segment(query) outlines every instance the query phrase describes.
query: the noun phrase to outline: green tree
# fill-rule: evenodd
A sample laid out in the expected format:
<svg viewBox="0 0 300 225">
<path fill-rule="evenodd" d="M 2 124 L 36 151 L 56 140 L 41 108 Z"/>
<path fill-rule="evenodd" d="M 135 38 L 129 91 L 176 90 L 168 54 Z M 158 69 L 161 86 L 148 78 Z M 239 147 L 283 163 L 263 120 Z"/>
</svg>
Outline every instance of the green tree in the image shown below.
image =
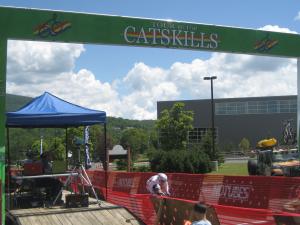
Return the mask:
<svg viewBox="0 0 300 225">
<path fill-rule="evenodd" d="M 81 153 L 80 156 L 82 160 L 83 154 L 82 145 L 77 145 L 75 144 L 80 142 L 75 140 L 79 140 L 79 139 L 83 140 L 83 127 L 77 127 L 79 128 L 72 127 L 67 129 L 67 150 L 68 152 L 72 152 L 72 157 L 71 157 L 69 162 L 72 164 L 74 164 L 78 162 L 78 151 Z"/>
<path fill-rule="evenodd" d="M 150 156 L 150 163 L 151 171 L 160 172 L 165 172 L 188 173 L 205 173 L 210 172 L 209 157 L 203 152 L 196 149 L 192 149 L 188 151 L 186 150 L 173 150 L 169 151 L 157 150 L 153 152 Z"/>
<path fill-rule="evenodd" d="M 92 160 L 96 161 L 101 160 L 101 161 L 105 161 L 105 145 L 104 128 L 103 126 L 95 125 L 90 127 L 90 134 L 91 150 Z M 107 130 L 106 137 L 106 148 L 108 149 L 112 149 L 114 144 L 116 144 L 112 137 L 111 132 Z"/>
<path fill-rule="evenodd" d="M 39 140 L 35 140 L 33 143 L 31 147 L 31 149 L 35 154 L 36 155 L 40 155 L 41 141 L 38 139 Z M 47 142 L 43 142 L 43 151 L 48 151 L 49 149 L 48 144 Z"/>
<path fill-rule="evenodd" d="M 32 146 L 32 145 L 34 141 L 38 139 L 38 134 L 37 129 L 30 129 L 14 128 L 10 128 L 9 131 L 8 143 L 9 143 L 10 158 L 12 162 L 26 158 L 26 152 L 33 147 Z M 8 153 L 8 151 L 5 152 Z"/>
<path fill-rule="evenodd" d="M 123 147 L 130 146 L 131 152 L 133 159 L 135 159 L 138 153 L 139 154 L 143 154 L 144 152 L 148 150 L 148 146 L 149 138 L 147 133 L 145 130 L 136 128 L 129 128 L 125 130 L 124 130 L 121 138 L 120 143 Z"/>
<path fill-rule="evenodd" d="M 212 133 L 213 132 L 209 131 L 205 133 L 205 134 L 202 138 L 200 144 L 200 149 L 209 156 L 210 160 L 218 160 L 219 162 L 223 162 L 224 160 L 224 159 L 219 150 L 219 148 L 217 144 L 215 142 L 215 152 L 213 152 L 212 141 Z"/>
<path fill-rule="evenodd" d="M 203 151 L 208 155 L 210 159 L 213 159 L 214 158 L 212 148 L 212 135 L 211 131 L 207 131 L 209 132 L 206 132 L 204 136 L 202 138 L 200 143 L 200 147 L 202 150 Z"/>
<path fill-rule="evenodd" d="M 182 149 L 186 146 L 187 140 L 188 131 L 193 129 L 192 122 L 193 124 L 193 111 L 184 111 L 184 103 L 175 103 L 171 109 L 162 111 L 160 117 L 156 123 L 156 127 L 159 131 L 159 135 L 160 147 L 164 150 Z"/>
<path fill-rule="evenodd" d="M 236 148 L 236 144 L 235 146 L 232 142 L 228 142 L 228 143 L 223 144 L 222 151 L 225 152 L 231 152 L 235 150 Z"/>
<path fill-rule="evenodd" d="M 250 148 L 250 143 L 248 139 L 247 138 L 243 138 L 239 144 L 239 146 L 238 144 L 240 150 L 244 153 L 246 153 Z"/>
<path fill-rule="evenodd" d="M 53 152 L 53 156 L 55 160 L 62 160 L 66 158 L 66 151 L 65 140 L 65 136 L 61 136 L 63 137 L 56 137 L 52 138 L 49 144 L 49 150 Z"/>
<path fill-rule="evenodd" d="M 149 149 L 147 150 L 154 148 L 154 149 L 158 149 L 158 133 L 156 129 L 151 129 L 153 130 L 148 131 L 149 138 L 148 142 L 149 140 L 148 145 Z"/>
</svg>

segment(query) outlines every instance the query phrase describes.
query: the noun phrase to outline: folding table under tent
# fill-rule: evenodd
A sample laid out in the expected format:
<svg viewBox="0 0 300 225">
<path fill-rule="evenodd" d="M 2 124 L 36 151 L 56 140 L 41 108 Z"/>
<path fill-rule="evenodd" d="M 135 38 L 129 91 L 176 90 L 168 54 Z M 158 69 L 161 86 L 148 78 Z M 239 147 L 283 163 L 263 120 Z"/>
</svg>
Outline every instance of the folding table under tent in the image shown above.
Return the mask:
<svg viewBox="0 0 300 225">
<path fill-rule="evenodd" d="M 83 107 L 70 103 L 51 94 L 47 92 L 35 98 L 30 102 L 21 108 L 17 111 L 13 112 L 7 112 L 6 115 L 7 139 L 9 136 L 9 128 L 65 128 L 67 134 L 67 128 L 72 127 L 85 126 L 99 124 L 104 124 L 104 165 L 105 175 L 106 199 L 107 197 L 107 158 L 106 135 L 106 112 L 102 111 L 94 110 Z M 7 140 L 8 150 L 8 161 L 10 164 L 9 147 L 9 140 Z"/>
</svg>

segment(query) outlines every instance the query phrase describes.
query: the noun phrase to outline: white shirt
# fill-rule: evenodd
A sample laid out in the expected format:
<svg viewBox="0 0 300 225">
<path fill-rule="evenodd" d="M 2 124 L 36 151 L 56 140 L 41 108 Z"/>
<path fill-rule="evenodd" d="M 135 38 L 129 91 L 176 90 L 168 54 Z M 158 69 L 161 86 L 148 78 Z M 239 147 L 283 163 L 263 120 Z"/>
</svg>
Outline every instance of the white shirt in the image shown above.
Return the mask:
<svg viewBox="0 0 300 225">
<path fill-rule="evenodd" d="M 156 186 L 165 194 L 170 195 L 169 190 L 168 181 L 164 182 L 162 186 L 160 184 L 160 180 L 158 175 L 155 175 L 151 177 L 147 180 L 146 185 L 147 190 L 152 194 L 157 194 L 154 190 L 154 186 Z"/>
<path fill-rule="evenodd" d="M 196 221 L 191 224 L 192 225 L 212 225 L 210 221 L 206 220 L 198 220 L 200 221 Z"/>
</svg>

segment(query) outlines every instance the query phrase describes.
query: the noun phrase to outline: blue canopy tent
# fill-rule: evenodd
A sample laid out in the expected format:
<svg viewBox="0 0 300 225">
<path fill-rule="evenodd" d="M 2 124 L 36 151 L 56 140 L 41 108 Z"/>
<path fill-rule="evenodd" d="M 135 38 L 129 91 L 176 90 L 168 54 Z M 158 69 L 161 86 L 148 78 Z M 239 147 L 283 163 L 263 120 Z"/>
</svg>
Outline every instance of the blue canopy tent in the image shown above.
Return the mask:
<svg viewBox="0 0 300 225">
<path fill-rule="evenodd" d="M 103 111 L 93 110 L 70 103 L 51 94 L 47 92 L 35 98 L 29 103 L 22 107 L 18 111 L 12 112 L 7 112 L 6 117 L 7 137 L 9 137 L 9 128 L 66 128 L 66 138 L 67 136 L 67 128 L 72 127 L 85 126 L 97 124 L 104 124 L 104 144 L 105 148 L 104 155 L 104 166 L 105 172 L 107 172 L 107 159 L 106 136 L 106 113 Z M 9 139 L 7 140 L 8 148 L 8 154 L 9 152 Z M 107 184 L 107 173 L 106 174 L 106 186 Z M 67 156 L 67 150 L 66 152 L 66 158 Z"/>
<path fill-rule="evenodd" d="M 42 128 L 55 127 L 64 128 L 69 127 L 84 126 L 96 124 L 106 124 L 106 114 L 104 111 L 100 111 L 88 109 L 68 102 L 53 95 L 47 92 L 45 93 L 38 97 L 37 97 L 27 104 L 15 112 L 10 112 L 6 113 L 7 118 L 6 125 L 8 127 L 33 128 Z"/>
</svg>

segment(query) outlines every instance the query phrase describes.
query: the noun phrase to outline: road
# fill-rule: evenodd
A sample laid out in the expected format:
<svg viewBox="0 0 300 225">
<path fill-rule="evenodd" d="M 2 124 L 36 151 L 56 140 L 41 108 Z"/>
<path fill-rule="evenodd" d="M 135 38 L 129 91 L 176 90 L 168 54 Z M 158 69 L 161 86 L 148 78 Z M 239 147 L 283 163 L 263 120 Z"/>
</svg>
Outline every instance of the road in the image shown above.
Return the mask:
<svg viewBox="0 0 300 225">
<path fill-rule="evenodd" d="M 237 157 L 233 158 L 225 158 L 225 163 L 247 163 L 249 158 L 250 157 Z"/>
</svg>

